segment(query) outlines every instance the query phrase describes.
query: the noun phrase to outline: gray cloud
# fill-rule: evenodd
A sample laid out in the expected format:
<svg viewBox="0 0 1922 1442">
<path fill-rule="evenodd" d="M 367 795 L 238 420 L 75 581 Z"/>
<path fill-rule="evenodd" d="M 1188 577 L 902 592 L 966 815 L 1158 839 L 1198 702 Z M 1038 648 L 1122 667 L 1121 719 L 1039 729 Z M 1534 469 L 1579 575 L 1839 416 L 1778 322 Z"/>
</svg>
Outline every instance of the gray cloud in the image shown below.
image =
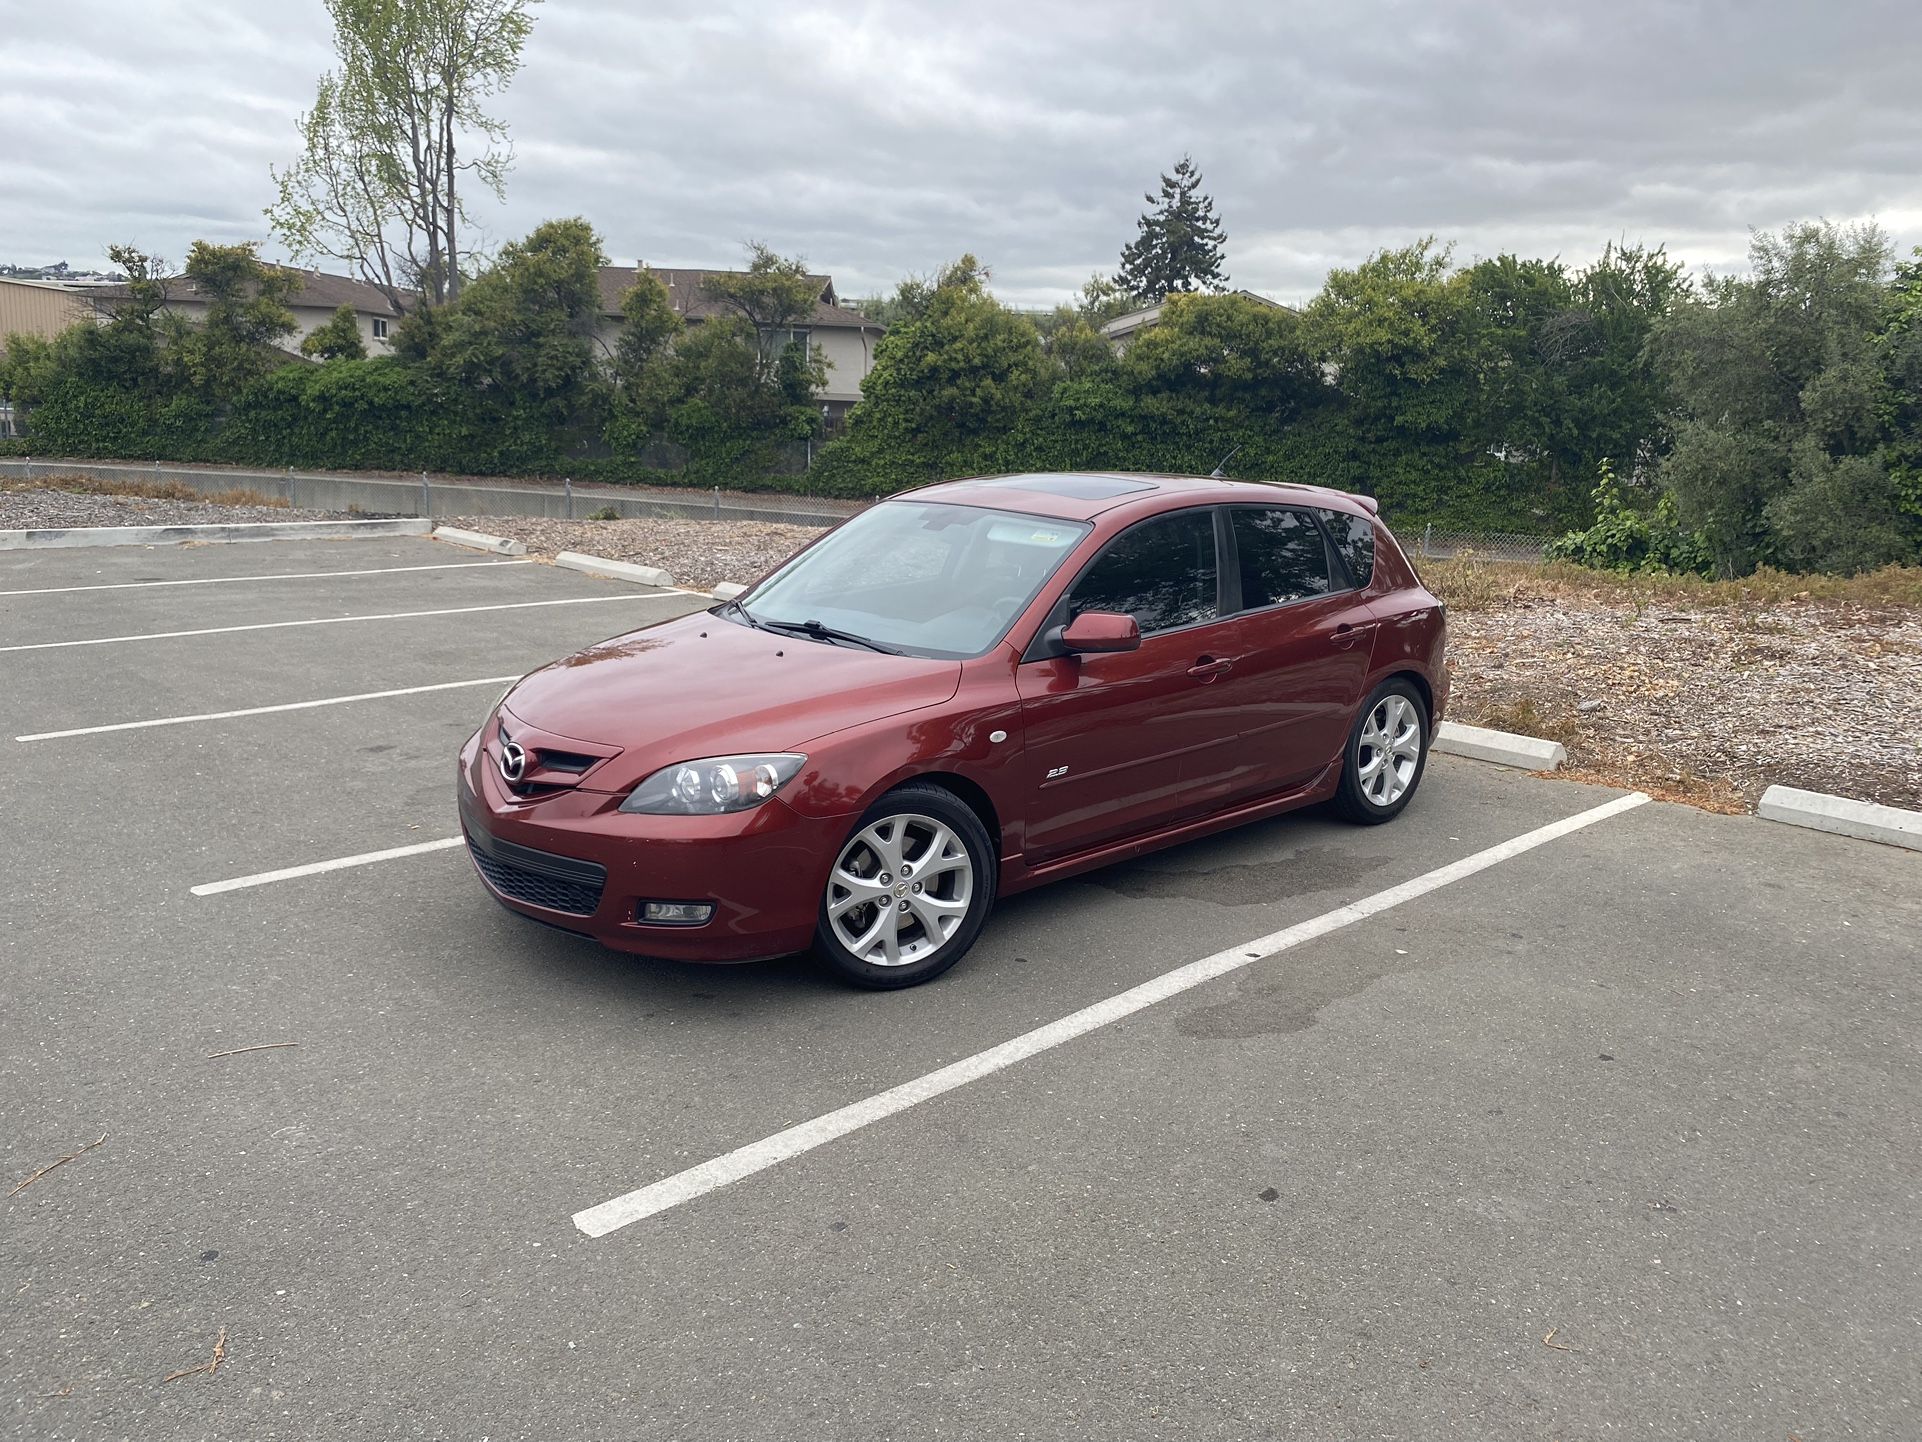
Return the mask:
<svg viewBox="0 0 1922 1442">
<path fill-rule="evenodd" d="M 1348 4 L 1248 3 L 750 3 L 746 0 L 547 0 L 516 83 L 497 103 L 514 132 L 518 160 L 505 204 L 474 207 L 490 238 L 507 239 L 549 215 L 586 214 L 621 261 L 729 264 L 749 237 L 806 257 L 856 294 L 972 250 L 993 266 L 998 292 L 1019 303 L 1050 303 L 1114 261 L 1158 172 L 1187 150 L 1202 166 L 1228 230 L 1234 282 L 1291 299 L 1313 292 L 1328 267 L 1434 232 L 1467 256 L 1510 250 L 1585 260 L 1611 238 L 1663 243 L 1690 264 L 1738 265 L 1750 231 L 1809 217 L 1878 218 L 1904 248 L 1921 241 L 1922 8 L 1892 0 L 1570 4 L 1355 0 Z M 82 9 L 0 0 L 10 83 L 0 94 L 0 259 L 94 261 L 109 241 L 128 238 L 177 259 L 192 238 L 264 238 L 269 166 L 291 159 L 294 121 L 332 55 L 318 0 L 107 0 Z"/>
</svg>

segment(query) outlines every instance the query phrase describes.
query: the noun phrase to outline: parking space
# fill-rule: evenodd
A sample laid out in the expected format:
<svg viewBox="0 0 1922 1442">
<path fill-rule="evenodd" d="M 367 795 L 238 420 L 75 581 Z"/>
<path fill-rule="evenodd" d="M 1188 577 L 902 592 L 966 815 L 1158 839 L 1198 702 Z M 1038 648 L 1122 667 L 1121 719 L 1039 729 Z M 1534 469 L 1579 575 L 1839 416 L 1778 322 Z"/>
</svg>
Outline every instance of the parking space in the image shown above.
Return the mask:
<svg viewBox="0 0 1922 1442">
<path fill-rule="evenodd" d="M 456 847 L 205 896 L 195 886 L 454 837 L 452 755 L 506 681 L 561 652 L 704 602 L 404 540 L 0 555 L 0 674 L 7 705 L 0 798 L 8 823 L 4 1168 L 16 1179 L 104 1133 L 109 1140 L 7 1203 L 0 1411 L 10 1433 L 254 1436 L 1020 1436 L 1907 1434 L 1922 1428 L 1922 1368 L 1913 1359 L 1922 1144 L 1922 856 L 1652 803 L 1618 810 L 1522 849 L 1514 840 L 1605 806 L 1619 794 L 1436 757 L 1418 802 L 1393 826 L 1355 830 L 1313 813 L 1263 824 L 1009 900 L 965 963 L 934 986 L 889 995 L 848 992 L 800 959 L 744 968 L 677 967 L 613 955 L 495 908 Z M 590 1237 L 574 1215 L 961 1062 L 1204 959 L 1248 947 L 1246 964 L 970 1079 L 655 1215 Z M 203 1359 L 224 1327 L 228 1360 L 215 1378 L 159 1379 Z"/>
</svg>

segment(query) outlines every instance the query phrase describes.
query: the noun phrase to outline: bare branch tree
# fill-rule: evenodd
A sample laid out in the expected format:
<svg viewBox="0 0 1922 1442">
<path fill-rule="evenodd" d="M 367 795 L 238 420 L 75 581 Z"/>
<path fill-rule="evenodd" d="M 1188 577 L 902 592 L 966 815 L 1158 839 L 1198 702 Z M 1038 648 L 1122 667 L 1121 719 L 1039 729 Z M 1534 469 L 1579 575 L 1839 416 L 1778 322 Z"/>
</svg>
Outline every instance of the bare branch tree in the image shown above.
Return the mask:
<svg viewBox="0 0 1922 1442">
<path fill-rule="evenodd" d="M 325 0 L 334 24 L 339 68 L 320 78 L 315 105 L 299 122 L 304 152 L 288 170 L 273 172 L 279 196 L 265 214 L 297 260 L 337 260 L 383 291 L 398 309 L 443 304 L 458 295 L 471 249 L 462 249 L 468 218 L 462 198 L 463 185 L 478 184 L 499 198 L 513 156 L 506 129 L 481 103 L 510 84 L 533 23 L 529 8 L 541 0 Z"/>
</svg>

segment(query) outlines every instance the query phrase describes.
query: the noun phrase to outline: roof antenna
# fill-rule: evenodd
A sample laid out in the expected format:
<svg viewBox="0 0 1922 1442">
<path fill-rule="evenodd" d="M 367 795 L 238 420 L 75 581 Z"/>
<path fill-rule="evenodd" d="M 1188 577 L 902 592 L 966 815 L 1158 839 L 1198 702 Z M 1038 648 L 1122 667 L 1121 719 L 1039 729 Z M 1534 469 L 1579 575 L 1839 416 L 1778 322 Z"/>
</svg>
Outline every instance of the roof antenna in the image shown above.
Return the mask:
<svg viewBox="0 0 1922 1442">
<path fill-rule="evenodd" d="M 1210 473 L 1208 479 L 1225 479 L 1224 467 L 1236 456 L 1244 446 L 1238 445 L 1225 456 Z"/>
</svg>

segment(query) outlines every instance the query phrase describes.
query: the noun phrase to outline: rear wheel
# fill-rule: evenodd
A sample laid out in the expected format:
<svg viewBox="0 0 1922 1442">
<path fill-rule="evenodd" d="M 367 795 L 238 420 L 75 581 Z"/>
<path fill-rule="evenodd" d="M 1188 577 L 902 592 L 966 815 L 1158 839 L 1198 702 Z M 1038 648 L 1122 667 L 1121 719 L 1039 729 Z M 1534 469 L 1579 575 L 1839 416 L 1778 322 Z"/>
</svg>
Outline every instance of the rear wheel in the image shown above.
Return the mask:
<svg viewBox="0 0 1922 1442">
<path fill-rule="evenodd" d="M 1379 824 L 1397 816 L 1412 798 L 1422 778 L 1429 741 L 1428 709 L 1413 684 L 1397 677 L 1379 686 L 1359 712 L 1345 750 L 1342 778 L 1335 799 L 1336 810 L 1347 819 L 1364 824 Z"/>
<path fill-rule="evenodd" d="M 993 904 L 996 879 L 994 850 L 987 831 L 973 811 L 945 788 L 911 783 L 887 794 L 860 819 L 833 864 L 825 887 L 817 923 L 816 952 L 837 973 L 857 985 L 875 989 L 905 988 L 934 978 L 955 964 L 973 943 Z"/>
</svg>

